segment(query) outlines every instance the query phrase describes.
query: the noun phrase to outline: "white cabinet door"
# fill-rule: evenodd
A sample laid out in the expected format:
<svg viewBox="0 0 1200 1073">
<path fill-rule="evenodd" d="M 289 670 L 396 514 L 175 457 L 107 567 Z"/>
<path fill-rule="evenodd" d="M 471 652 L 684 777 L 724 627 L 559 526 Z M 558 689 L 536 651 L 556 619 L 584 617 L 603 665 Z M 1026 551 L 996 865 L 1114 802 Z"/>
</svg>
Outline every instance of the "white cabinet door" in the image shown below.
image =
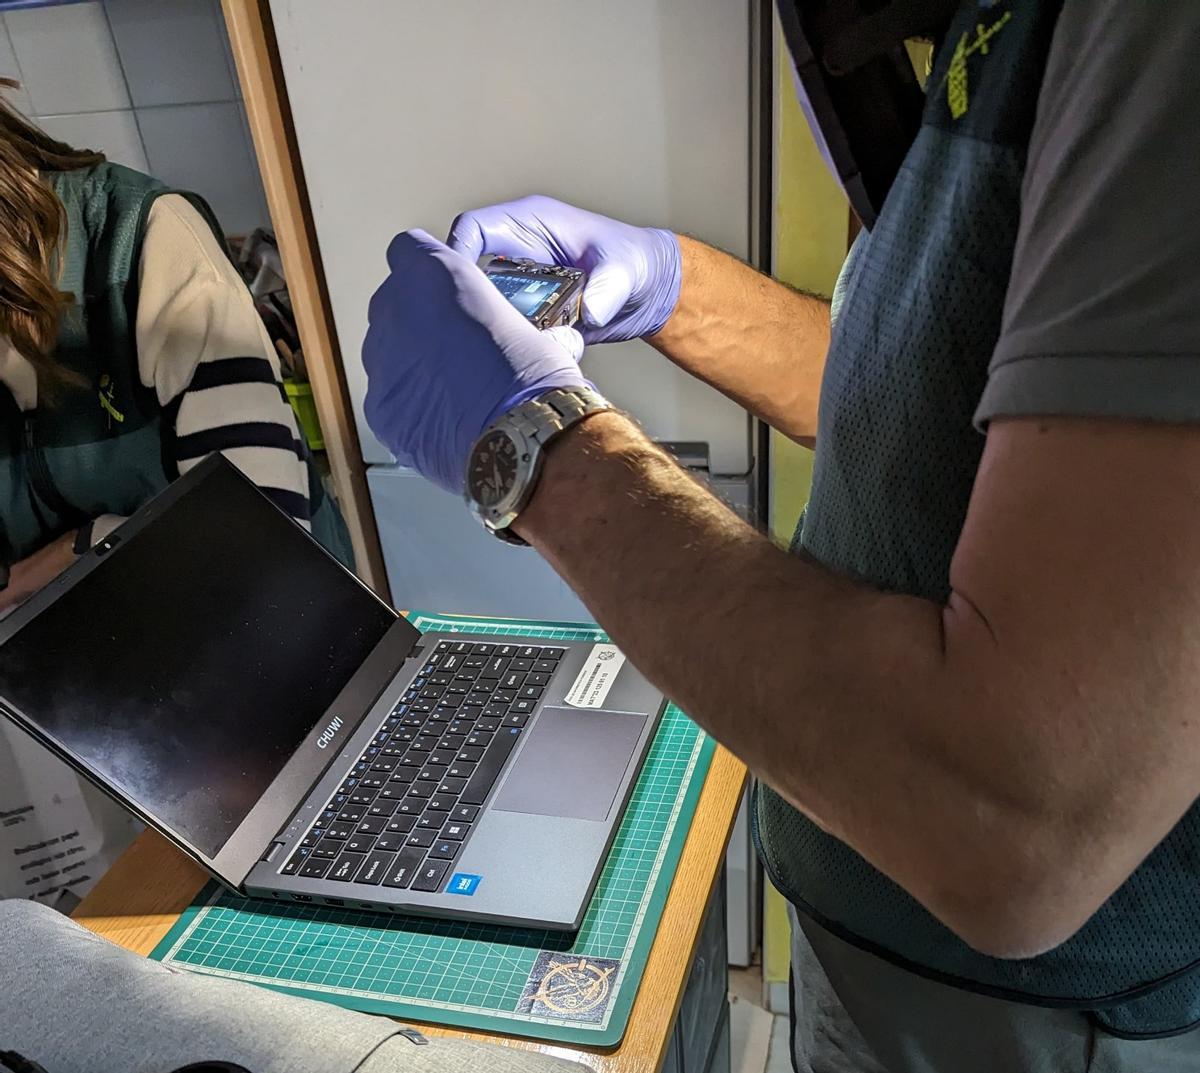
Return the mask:
<svg viewBox="0 0 1200 1073">
<path fill-rule="evenodd" d="M 465 614 L 573 621 L 592 621 L 586 607 L 538 553 L 529 548 L 513 547 L 486 533 L 457 497 L 446 493 L 411 470 L 394 465 L 369 467 L 368 484 L 381 540 L 392 600 L 396 608 Z"/>
<path fill-rule="evenodd" d="M 367 462 L 391 461 L 362 420 L 365 378 L 359 358 L 369 297 L 384 275 L 386 244 L 396 231 L 419 226 L 443 238 L 457 211 L 537 191 L 625 219 L 691 233 L 745 258 L 748 253 L 750 209 L 750 0 L 507 0 L 344 0 L 272 0 L 271 7 L 336 323 Z M 644 343 L 595 348 L 584 360 L 589 377 L 660 439 L 708 441 L 715 473 L 743 473 L 749 466 L 748 423 L 741 409 L 678 371 Z"/>
</svg>

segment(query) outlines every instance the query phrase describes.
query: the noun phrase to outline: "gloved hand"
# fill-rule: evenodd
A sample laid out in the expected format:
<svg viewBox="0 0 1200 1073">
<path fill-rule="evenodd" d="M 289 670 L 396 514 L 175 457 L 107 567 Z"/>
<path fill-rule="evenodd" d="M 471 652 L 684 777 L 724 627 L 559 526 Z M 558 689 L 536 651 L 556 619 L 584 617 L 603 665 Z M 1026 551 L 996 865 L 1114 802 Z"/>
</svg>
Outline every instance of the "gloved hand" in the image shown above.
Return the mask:
<svg viewBox="0 0 1200 1073">
<path fill-rule="evenodd" d="M 476 262 L 485 253 L 581 268 L 589 275 L 583 294 L 582 333 L 586 343 L 621 341 L 652 335 L 663 327 L 678 302 L 682 273 L 679 241 L 671 231 L 636 227 L 542 196 L 529 196 L 516 201 L 464 213 L 452 224 L 448 246 Z"/>
<path fill-rule="evenodd" d="M 389 276 L 370 299 L 369 326 L 362 352 L 369 383 L 364 408 L 370 427 L 403 465 L 410 466 L 448 491 L 462 493 L 469 449 L 485 428 L 504 411 L 551 388 L 591 387 L 577 365 L 584 341 L 573 328 L 535 329 L 504 297 L 476 265 L 420 230 L 398 234 L 388 249 Z"/>
</svg>

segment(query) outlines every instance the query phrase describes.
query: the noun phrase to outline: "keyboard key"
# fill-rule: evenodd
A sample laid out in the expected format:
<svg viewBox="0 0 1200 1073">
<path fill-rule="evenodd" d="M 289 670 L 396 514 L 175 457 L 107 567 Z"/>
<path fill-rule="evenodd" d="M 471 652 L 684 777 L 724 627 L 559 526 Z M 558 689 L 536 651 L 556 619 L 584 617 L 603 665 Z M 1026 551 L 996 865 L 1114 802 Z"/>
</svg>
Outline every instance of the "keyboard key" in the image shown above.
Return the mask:
<svg viewBox="0 0 1200 1073">
<path fill-rule="evenodd" d="M 355 873 L 365 858 L 364 853 L 344 852 L 333 865 L 326 878 L 335 881 L 350 882 L 354 877 Z"/>
<path fill-rule="evenodd" d="M 451 822 L 444 825 L 441 832 L 442 839 L 460 842 L 464 840 L 470 829 L 470 825 L 466 823 L 456 822 Z"/>
<path fill-rule="evenodd" d="M 371 769 L 373 773 L 390 773 L 396 766 L 398 758 L 383 755 L 377 757 Z"/>
<path fill-rule="evenodd" d="M 457 671 L 462 665 L 465 657 L 459 654 L 447 654 L 441 661 L 438 668 L 443 672 Z"/>
<path fill-rule="evenodd" d="M 428 684 L 432 686 L 444 686 L 449 684 L 452 680 L 453 676 L 448 673 L 442 673 L 438 672 L 428 677 Z"/>
<path fill-rule="evenodd" d="M 347 807 L 340 812 L 337 817 L 338 822 L 353 824 L 358 822 L 363 818 L 367 806 L 357 805 Z"/>
<path fill-rule="evenodd" d="M 360 790 L 351 795 L 348 800 L 350 804 L 364 807 L 368 806 L 374 799 L 376 795 L 373 791 L 368 792 Z"/>
<path fill-rule="evenodd" d="M 321 817 L 319 822 L 325 825 L 327 825 L 335 820 L 337 815 L 337 810 L 326 808 Z"/>
<path fill-rule="evenodd" d="M 462 804 L 482 805 L 518 741 L 519 734 L 514 732 L 499 731 L 485 753 L 475 772 L 460 795 L 460 800 Z"/>
<path fill-rule="evenodd" d="M 409 795 L 399 803 L 395 817 L 409 815 L 420 815 L 425 809 L 427 799 L 420 798 Z"/>
<path fill-rule="evenodd" d="M 385 834 L 401 834 L 406 835 L 412 830 L 415 825 L 417 818 L 417 814 L 396 814 L 387 824 L 385 830 Z"/>
<path fill-rule="evenodd" d="M 475 764 L 457 761 L 447 769 L 446 774 L 447 778 L 456 779 L 468 779 L 474 774 Z"/>
<path fill-rule="evenodd" d="M 451 811 L 452 819 L 457 822 L 467 823 L 468 824 L 474 822 L 479 812 L 479 807 L 472 805 L 460 804 Z"/>
<path fill-rule="evenodd" d="M 454 807 L 456 802 L 454 797 L 435 794 L 428 802 L 426 808 L 426 812 L 448 812 Z"/>
<path fill-rule="evenodd" d="M 329 842 L 323 840 L 311 850 L 311 858 L 317 858 L 333 860 L 341 851 L 343 843 L 335 841 Z"/>
<path fill-rule="evenodd" d="M 520 649 L 519 653 L 519 657 L 523 659 L 536 659 L 540 657 L 540 648 L 533 646 L 525 646 Z"/>
<path fill-rule="evenodd" d="M 378 852 L 394 852 L 403 848 L 406 841 L 406 835 L 398 834 L 393 835 L 385 833 L 377 838 L 374 849 Z"/>
<path fill-rule="evenodd" d="M 432 783 L 427 783 L 418 781 L 413 783 L 410 789 L 410 797 L 427 799 L 432 796 L 437 786 Z"/>
<path fill-rule="evenodd" d="M 362 779 L 360 784 L 362 788 L 371 789 L 382 789 L 386 781 L 386 778 L 377 773 L 371 775 Z"/>
<path fill-rule="evenodd" d="M 340 840 L 344 840 L 348 838 L 354 833 L 354 829 L 350 824 L 340 823 L 334 823 L 329 826 L 326 833 L 326 837 Z"/>
<path fill-rule="evenodd" d="M 524 727 L 527 723 L 529 716 L 526 712 L 518 710 L 516 705 L 514 705 L 514 711 L 505 717 L 504 725 L 508 727 L 514 727 L 519 728 Z"/>
<path fill-rule="evenodd" d="M 356 834 L 351 836 L 344 844 L 345 849 L 351 852 L 366 853 L 371 851 L 374 847 L 376 839 L 374 835 L 368 834 Z"/>
<path fill-rule="evenodd" d="M 518 703 L 523 700 L 528 701 L 535 701 L 539 699 L 543 692 L 543 687 L 535 685 L 526 684 L 520 691 L 518 701 Z"/>
<path fill-rule="evenodd" d="M 466 745 L 473 747 L 485 747 L 490 744 L 493 737 L 493 733 L 481 731 L 471 735 L 466 740 Z"/>
<path fill-rule="evenodd" d="M 385 757 L 393 757 L 397 759 L 403 756 L 407 749 L 407 741 L 396 739 L 383 749 L 381 755 Z"/>
<path fill-rule="evenodd" d="M 429 858 L 450 861 L 454 859 L 462 848 L 461 843 L 449 840 L 439 840 L 434 843 L 429 852 Z"/>
<path fill-rule="evenodd" d="M 543 647 L 540 651 L 540 659 L 544 660 L 557 661 L 565 654 L 566 649 L 558 647 Z"/>
<path fill-rule="evenodd" d="M 394 802 L 398 802 L 402 800 L 407 796 L 409 783 L 405 782 L 391 782 L 380 792 L 379 799 Z"/>
<path fill-rule="evenodd" d="M 460 795 L 466 784 L 466 780 L 459 778 L 452 778 L 448 777 L 443 779 L 437 790 L 438 794 L 455 795 Z"/>
<path fill-rule="evenodd" d="M 492 655 L 495 647 L 493 644 L 483 643 L 478 643 L 473 645 L 472 650 L 472 655 L 483 656 L 488 656 Z"/>
<path fill-rule="evenodd" d="M 413 753 L 427 753 L 432 751 L 432 744 L 427 740 L 423 739 L 419 739 L 410 744 L 408 756 Z"/>
<path fill-rule="evenodd" d="M 464 670 L 454 676 L 453 684 L 464 685 L 468 687 L 474 687 L 476 680 L 476 675 L 473 673 L 464 669 Z"/>
<path fill-rule="evenodd" d="M 432 845 L 438 832 L 434 829 L 416 829 L 409 834 L 406 845 L 411 846 L 427 848 Z"/>
<path fill-rule="evenodd" d="M 299 875 L 308 878 L 325 878 L 333 862 L 327 859 L 311 858 L 305 862 L 299 870 Z"/>
<path fill-rule="evenodd" d="M 472 690 L 474 682 L 462 683 L 456 681 L 447 686 L 443 701 L 447 705 L 451 704 L 451 698 L 455 696 L 464 697 Z"/>
<path fill-rule="evenodd" d="M 357 785 L 357 778 L 347 778 L 339 789 L 339 793 L 349 794 L 353 793 L 355 788 Z"/>
<path fill-rule="evenodd" d="M 486 707 L 482 713 L 481 718 L 493 718 L 502 719 L 507 711 L 507 705 L 501 704 L 491 704 Z"/>
<path fill-rule="evenodd" d="M 557 662 L 545 659 L 540 659 L 533 662 L 533 671 L 537 673 L 542 673 L 550 675 L 557 669 Z"/>
<path fill-rule="evenodd" d="M 551 675 L 546 673 L 531 673 L 526 676 L 526 686 L 544 686 L 549 682 Z"/>
<path fill-rule="evenodd" d="M 501 688 L 504 689 L 518 690 L 523 686 L 525 678 L 524 674 L 514 671 L 510 671 L 501 681 Z"/>
<path fill-rule="evenodd" d="M 451 711 L 460 707 L 464 697 L 468 691 L 465 687 L 455 692 L 448 691 L 439 703 L 436 710 L 439 711 Z"/>
<path fill-rule="evenodd" d="M 423 700 L 436 700 L 441 697 L 445 687 L 437 686 L 428 686 L 422 690 L 420 695 Z"/>
<path fill-rule="evenodd" d="M 514 713 L 520 715 L 529 715 L 536 709 L 537 705 L 536 700 L 522 699 L 514 702 L 510 709 L 509 716 L 506 716 L 505 725 L 514 725 L 509 721 L 509 717 Z"/>
<path fill-rule="evenodd" d="M 463 700 L 463 709 L 481 709 L 487 706 L 491 703 L 493 695 L 491 692 L 480 692 L 476 691 L 471 693 Z"/>
<path fill-rule="evenodd" d="M 439 813 L 430 813 L 428 812 L 418 819 L 416 825 L 416 829 L 421 830 L 429 830 L 440 831 L 444 821 L 444 816 Z"/>
<path fill-rule="evenodd" d="M 321 834 L 311 831 L 299 844 L 301 848 L 311 848 L 315 846 L 321 838 Z"/>
<path fill-rule="evenodd" d="M 471 653 L 472 643 L 467 641 L 450 642 L 449 651 L 456 654 L 467 655 Z"/>
<path fill-rule="evenodd" d="M 437 748 L 429 754 L 427 760 L 427 766 L 435 766 L 446 767 L 452 762 L 455 757 L 455 753 L 445 748 L 440 741 Z"/>
<path fill-rule="evenodd" d="M 446 773 L 447 767 L 439 765 L 426 765 L 417 775 L 417 782 L 431 782 L 435 784 L 439 783 Z"/>
<path fill-rule="evenodd" d="M 508 659 L 516 656 L 518 652 L 518 646 L 509 644 L 505 644 L 497 647 L 494 655 Z"/>
<path fill-rule="evenodd" d="M 376 835 L 382 832 L 386 825 L 385 819 L 381 817 L 368 817 L 360 822 L 357 827 L 357 833 L 362 834 Z"/>
<path fill-rule="evenodd" d="M 424 858 L 424 851 L 420 849 L 405 849 L 397 854 L 387 872 L 383 881 L 383 885 L 404 890 L 409 887 L 417 871 L 422 865 Z"/>
<path fill-rule="evenodd" d="M 369 856 L 356 877 L 355 882 L 371 885 L 378 885 L 388 872 L 395 857 L 395 853 L 375 851 Z"/>
<path fill-rule="evenodd" d="M 397 804 L 396 799 L 380 799 L 375 802 L 368 811 L 368 815 L 372 817 L 377 817 L 390 818 L 394 812 Z"/>
<path fill-rule="evenodd" d="M 499 679 L 509 668 L 509 660 L 499 656 L 494 656 L 487 661 L 485 666 L 481 670 L 478 677 L 480 680 L 495 679 Z"/>
<path fill-rule="evenodd" d="M 478 671 L 485 667 L 489 661 L 487 657 L 471 655 L 463 659 L 462 668 L 468 671 Z"/>
<path fill-rule="evenodd" d="M 412 890 L 434 892 L 439 890 L 449 866 L 449 862 L 435 861 L 426 861 L 420 869 L 418 874 L 412 885 Z"/>
<path fill-rule="evenodd" d="M 453 733 L 448 732 L 443 735 L 439 743 L 439 749 L 456 752 L 463 746 L 465 739 L 465 734 Z"/>
<path fill-rule="evenodd" d="M 416 764 L 396 768 L 398 769 L 392 773 L 385 789 L 392 788 L 398 784 L 406 785 L 414 780 L 419 769 Z"/>
<path fill-rule="evenodd" d="M 448 653 L 451 649 L 451 644 L 447 641 L 442 641 L 435 647 L 435 653 L 439 654 Z"/>
<path fill-rule="evenodd" d="M 482 731 L 490 732 L 495 730 L 502 724 L 504 716 L 502 708 L 502 714 L 495 717 L 480 718 L 475 725 L 475 729 Z"/>
<path fill-rule="evenodd" d="M 515 689 L 500 689 L 493 695 L 495 703 L 508 705 L 518 698 Z"/>
</svg>

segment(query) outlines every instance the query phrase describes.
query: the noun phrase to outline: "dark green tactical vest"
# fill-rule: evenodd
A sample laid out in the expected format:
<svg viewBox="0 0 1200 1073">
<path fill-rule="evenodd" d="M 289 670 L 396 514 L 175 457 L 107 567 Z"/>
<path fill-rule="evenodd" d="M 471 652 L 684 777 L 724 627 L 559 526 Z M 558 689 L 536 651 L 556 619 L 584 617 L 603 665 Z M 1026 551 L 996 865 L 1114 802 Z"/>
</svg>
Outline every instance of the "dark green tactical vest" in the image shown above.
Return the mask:
<svg viewBox="0 0 1200 1073">
<path fill-rule="evenodd" d="M 949 564 L 960 533 L 985 440 L 972 425 L 999 333 L 1021 207 L 1021 187 L 1038 97 L 1060 8 L 1060 0 L 969 0 L 960 6 L 929 79 L 924 121 L 873 230 L 856 243 L 835 292 L 835 324 L 821 393 L 818 444 L 812 495 L 796 539 L 797 547 L 838 572 L 883 589 L 943 602 L 949 594 Z M 1071 940 L 1043 956 L 1019 961 L 991 959 L 969 948 L 904 891 L 847 846 L 818 828 L 766 787 L 756 800 L 756 833 L 762 858 L 777 887 L 801 910 L 842 937 L 916 972 L 958 986 L 1025 1003 L 1082 1010 L 1112 1033 L 1136 1037 L 1179 1032 L 1200 1023 L 1200 808 L 1194 807 L 1124 885 Z"/>
<path fill-rule="evenodd" d="M 174 413 L 165 413 L 154 390 L 140 382 L 135 333 L 141 248 L 150 207 L 159 196 L 172 192 L 159 181 L 117 165 L 107 164 L 48 176 L 65 209 L 67 224 L 61 289 L 74 297 L 61 316 L 56 361 L 81 379 L 48 395 L 40 387 L 38 410 L 23 414 L 8 389 L 0 384 L 0 559 L 18 561 L 60 535 L 102 514 L 130 515 L 178 475 L 170 448 Z M 347 565 L 353 565 L 347 531 L 333 499 L 325 494 L 310 458 L 309 485 L 314 535 Z M 208 206 L 195 195 L 181 193 L 207 220 L 224 248 L 220 230 Z"/>
</svg>

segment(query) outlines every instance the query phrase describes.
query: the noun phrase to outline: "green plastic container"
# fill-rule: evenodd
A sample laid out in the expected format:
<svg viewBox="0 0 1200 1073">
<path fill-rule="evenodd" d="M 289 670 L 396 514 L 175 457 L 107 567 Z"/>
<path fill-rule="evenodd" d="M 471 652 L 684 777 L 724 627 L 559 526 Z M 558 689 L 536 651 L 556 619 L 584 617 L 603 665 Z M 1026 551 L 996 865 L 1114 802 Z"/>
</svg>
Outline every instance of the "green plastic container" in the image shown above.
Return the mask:
<svg viewBox="0 0 1200 1073">
<path fill-rule="evenodd" d="M 310 449 L 316 451 L 324 450 L 325 444 L 317 413 L 311 383 L 284 378 L 283 382 L 285 391 L 297 419 L 300 428 Z"/>
</svg>

